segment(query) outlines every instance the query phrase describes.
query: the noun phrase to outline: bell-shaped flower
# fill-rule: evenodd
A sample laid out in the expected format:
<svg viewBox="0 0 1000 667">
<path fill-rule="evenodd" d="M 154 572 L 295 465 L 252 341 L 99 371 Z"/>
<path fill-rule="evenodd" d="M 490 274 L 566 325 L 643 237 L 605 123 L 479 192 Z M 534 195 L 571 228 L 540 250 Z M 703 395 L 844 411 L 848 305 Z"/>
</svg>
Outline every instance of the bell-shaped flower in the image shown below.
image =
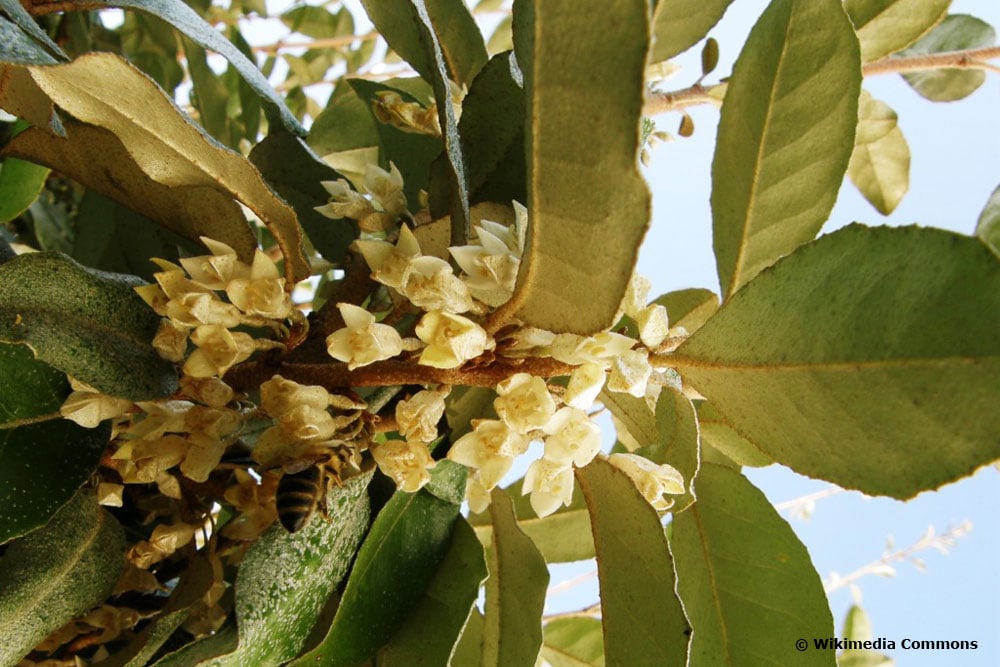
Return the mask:
<svg viewBox="0 0 1000 667">
<path fill-rule="evenodd" d="M 366 197 L 352 189 L 347 180 L 342 179 L 335 181 L 321 181 L 321 184 L 331 197 L 331 201 L 324 205 L 315 207 L 316 211 L 326 217 L 333 219 L 349 218 L 356 220 L 364 217 L 374 211 L 372 204 Z"/>
<path fill-rule="evenodd" d="M 640 339 L 647 348 L 656 348 L 667 338 L 669 331 L 669 322 L 666 308 L 662 305 L 653 303 L 647 306 L 637 313 L 634 318 L 638 327 Z"/>
<path fill-rule="evenodd" d="M 504 422 L 497 420 L 479 420 L 474 422 L 473 430 L 460 438 L 454 443 L 448 454 L 449 459 L 478 471 L 479 480 L 485 489 L 489 490 L 496 486 L 510 468 L 514 460 L 526 451 L 530 442 L 527 437 L 513 430 Z"/>
<path fill-rule="evenodd" d="M 257 249 L 249 275 L 231 280 L 225 287 L 226 293 L 232 303 L 248 316 L 258 316 L 269 319 L 282 320 L 292 316 L 292 303 L 289 295 L 284 290 L 285 280 L 280 274 L 274 261 L 261 251 Z"/>
<path fill-rule="evenodd" d="M 555 412 L 555 403 L 543 379 L 526 373 L 516 373 L 497 385 L 496 389 L 498 396 L 493 402 L 497 413 L 504 422 L 517 432 L 528 433 L 533 430 L 543 428 Z"/>
<path fill-rule="evenodd" d="M 664 498 L 663 495 L 679 495 L 685 493 L 683 476 L 679 471 L 667 464 L 656 464 L 641 456 L 634 454 L 619 453 L 608 456 L 608 462 L 628 475 L 644 498 L 656 509 L 662 511 L 670 508 L 673 504 L 673 499 Z"/>
<path fill-rule="evenodd" d="M 220 379 L 215 377 L 205 378 L 194 378 L 190 376 L 183 375 L 180 380 L 180 387 L 183 395 L 193 400 L 208 406 L 218 408 L 226 406 L 234 398 L 234 392 L 232 388 Z"/>
<path fill-rule="evenodd" d="M 493 348 L 494 343 L 481 326 L 462 316 L 440 311 L 433 311 L 425 314 L 416 326 L 415 333 L 426 345 L 418 361 L 420 364 L 444 369 L 457 367 L 466 361 L 482 354 L 485 350 Z"/>
<path fill-rule="evenodd" d="M 509 300 L 515 287 L 519 266 L 519 259 L 509 252 L 502 242 L 480 229 L 479 238 L 492 238 L 492 245 L 500 245 L 498 252 L 491 252 L 488 248 L 478 245 L 471 245 L 451 247 L 449 251 L 466 276 L 462 279 L 471 295 L 489 306 L 496 307 Z"/>
<path fill-rule="evenodd" d="M 428 443 L 432 442 L 438 436 L 437 425 L 445 411 L 444 395 L 440 392 L 429 390 L 422 390 L 410 398 L 397 403 L 395 410 L 398 431 L 409 441 Z"/>
<path fill-rule="evenodd" d="M 387 172 L 374 164 L 367 165 L 365 176 L 365 188 L 378 202 L 383 210 L 397 218 L 405 214 L 407 209 L 407 203 L 403 188 L 404 182 L 401 174 L 395 164 L 390 161 L 390 170 Z"/>
<path fill-rule="evenodd" d="M 607 388 L 611 391 L 622 393 L 627 393 L 638 398 L 645 397 L 648 381 L 652 373 L 652 368 L 649 362 L 648 352 L 642 349 L 625 351 L 614 359 L 611 367 L 611 371 L 607 383 Z"/>
<path fill-rule="evenodd" d="M 395 245 L 385 241 L 361 239 L 355 241 L 354 245 L 362 255 L 372 272 L 372 278 L 381 283 L 398 290 L 400 289 L 404 273 L 411 259 L 418 257 L 421 253 L 418 241 L 408 226 L 404 225 L 400 229 L 399 237 Z"/>
<path fill-rule="evenodd" d="M 193 280 L 208 289 L 215 290 L 224 290 L 229 282 L 235 279 L 245 277 L 250 274 L 250 268 L 243 262 L 239 260 L 234 249 L 224 243 L 203 236 L 199 239 L 211 251 L 211 255 L 179 259 L 181 264 Z"/>
<path fill-rule="evenodd" d="M 482 513 L 489 507 L 491 500 L 490 490 L 486 489 L 479 477 L 478 473 L 469 474 L 466 487 L 466 500 L 472 513 Z"/>
<path fill-rule="evenodd" d="M 539 517 L 544 517 L 553 513 L 562 505 L 568 506 L 572 501 L 574 479 L 571 465 L 555 462 L 544 458 L 533 461 L 525 474 L 522 490 L 523 494 L 531 494 L 530 501 L 532 508 Z"/>
<path fill-rule="evenodd" d="M 391 478 L 396 484 L 398 489 L 413 494 L 430 481 L 429 469 L 435 467 L 435 463 L 425 443 L 397 440 L 389 440 L 371 447 L 372 456 L 382 473 Z"/>
<path fill-rule="evenodd" d="M 456 276 L 448 262 L 433 256 L 420 256 L 410 259 L 404 271 L 399 289 L 409 301 L 422 310 L 429 311 L 443 311 L 453 313 L 465 313 L 473 307 L 468 287 L 461 279 Z"/>
<path fill-rule="evenodd" d="M 605 384 L 606 372 L 603 364 L 588 362 L 576 367 L 571 374 L 564 394 L 562 398 L 567 405 L 584 410 L 591 407 Z"/>
<path fill-rule="evenodd" d="M 568 333 L 557 334 L 553 340 L 551 347 L 551 354 L 553 358 L 564 363 L 576 365 L 590 362 L 599 363 L 607 367 L 613 359 L 632 347 L 635 343 L 634 339 L 612 332 L 602 332 L 589 337 L 585 337 Z"/>
<path fill-rule="evenodd" d="M 163 318 L 152 341 L 152 346 L 163 359 L 177 363 L 182 362 L 187 352 L 189 327 L 177 324 L 174 320 Z"/>
<path fill-rule="evenodd" d="M 191 341 L 198 347 L 189 356 L 183 367 L 183 372 L 193 377 L 221 377 L 234 365 L 248 359 L 255 349 L 254 339 L 248 334 L 241 332 L 234 332 L 221 325 L 201 325 L 191 333 Z"/>
<path fill-rule="evenodd" d="M 95 428 L 104 420 L 116 418 L 126 414 L 133 404 L 129 400 L 104 394 L 90 386 L 71 378 L 70 382 L 73 390 L 60 407 L 59 412 L 63 417 L 72 421 L 85 428 Z"/>
<path fill-rule="evenodd" d="M 338 308 L 347 326 L 332 333 L 326 339 L 328 353 L 334 358 L 348 363 L 349 370 L 393 357 L 403 352 L 402 338 L 394 328 L 388 325 L 377 323 L 374 316 L 363 308 L 347 303 L 339 303 Z"/>
<path fill-rule="evenodd" d="M 276 419 L 280 419 L 297 407 L 306 406 L 316 410 L 325 410 L 330 403 L 331 395 L 324 387 L 315 385 L 303 385 L 278 375 L 274 376 L 260 385 L 261 406 L 270 416 Z"/>
<path fill-rule="evenodd" d="M 550 461 L 564 465 L 586 466 L 601 449 L 601 436 L 599 428 L 584 411 L 570 407 L 563 407 L 556 413 L 543 429 L 547 435 L 545 439 L 544 458 Z"/>
</svg>

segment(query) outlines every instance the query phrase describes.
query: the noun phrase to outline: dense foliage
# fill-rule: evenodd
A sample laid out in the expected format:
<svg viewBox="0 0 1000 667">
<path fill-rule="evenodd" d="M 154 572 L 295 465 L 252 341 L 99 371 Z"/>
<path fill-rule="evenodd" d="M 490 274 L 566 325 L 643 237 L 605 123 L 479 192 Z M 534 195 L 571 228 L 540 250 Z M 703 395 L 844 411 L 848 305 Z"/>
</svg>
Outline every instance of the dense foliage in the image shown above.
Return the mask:
<svg viewBox="0 0 1000 667">
<path fill-rule="evenodd" d="M 836 635 L 824 590 L 806 548 L 741 468 L 775 463 L 846 488 L 903 500 L 953 482 L 1000 458 L 1000 188 L 991 195 L 973 238 L 930 228 L 851 226 L 817 238 L 846 175 L 881 213 L 893 211 L 907 192 L 910 154 L 893 110 L 862 88 L 867 75 L 898 72 L 928 101 L 953 101 L 974 92 L 999 54 L 993 28 L 972 16 L 948 14 L 949 0 L 773 0 L 753 27 L 728 80 L 709 85 L 719 46 L 708 35 L 732 0 L 482 0 L 471 10 L 460 0 L 362 1 L 374 31 L 359 30 L 358 6 L 296 4 L 279 16 L 288 36 L 272 47 L 252 49 L 242 33 L 268 15 L 263 1 L 0 1 L 0 223 L 0 665 L 533 665 L 885 664 L 875 652 L 795 651 L 795 639 Z M 682 137 L 694 129 L 685 107 L 707 103 L 721 107 L 711 182 L 714 244 L 721 290 L 689 289 L 656 296 L 633 268 L 650 219 L 650 193 L 638 165 L 660 133 L 647 116 L 678 112 Z M 601 603 L 571 616 L 544 617 L 548 564 L 597 558 Z M 664 93 L 654 86 L 673 57 L 701 44 L 703 75 L 687 89 Z M 862 640 L 871 630 L 856 609 L 839 635 Z M 615 432 L 601 434 L 594 415 L 610 412 Z M 107 8 L 124 9 L 123 22 L 109 28 Z M 321 104 L 313 93 L 326 82 L 334 92 Z"/>
</svg>

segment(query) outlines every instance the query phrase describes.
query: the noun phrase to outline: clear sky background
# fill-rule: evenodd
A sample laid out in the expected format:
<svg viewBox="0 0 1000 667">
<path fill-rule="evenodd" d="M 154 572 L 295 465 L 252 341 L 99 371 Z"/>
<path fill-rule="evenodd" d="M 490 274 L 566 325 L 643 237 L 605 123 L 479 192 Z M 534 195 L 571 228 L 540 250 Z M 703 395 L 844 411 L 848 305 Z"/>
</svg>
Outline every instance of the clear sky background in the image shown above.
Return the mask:
<svg viewBox="0 0 1000 667">
<path fill-rule="evenodd" d="M 885 498 L 868 498 L 857 492 L 846 492 L 818 501 L 809 521 L 783 512 L 808 549 L 824 581 L 834 572 L 845 575 L 882 557 L 889 535 L 899 550 L 917 542 L 931 526 L 940 534 L 969 520 L 973 529 L 944 555 L 932 549 L 915 554 L 927 564 L 924 572 L 910 562 L 894 563 L 895 577 L 866 576 L 857 582 L 876 636 L 897 641 L 897 651 L 889 652 L 901 667 L 953 665 L 1000 665 L 1000 472 L 988 467 L 974 476 L 905 503 Z M 892 216 L 882 217 L 846 179 L 824 233 L 856 221 L 871 225 L 906 225 L 915 223 L 972 234 L 983 206 L 1000 180 L 1000 74 L 991 72 L 982 88 L 964 101 L 934 104 L 917 95 L 897 74 L 866 78 L 865 88 L 895 109 L 911 150 L 911 190 Z M 647 173 L 654 196 L 654 222 L 640 255 L 639 270 L 653 281 L 657 294 L 689 286 L 719 290 L 712 252 L 710 198 L 712 156 L 719 113 L 712 107 L 691 109 L 696 128 L 694 136 L 657 147 Z M 707 80 L 708 84 L 728 74 L 751 26 L 767 4 L 765 0 L 736 0 L 720 24 L 710 32 L 721 46 L 720 66 Z M 781 466 L 746 471 L 748 476 L 776 504 L 829 488 L 826 482 L 804 478 Z M 979 641 L 979 650 L 973 653 L 899 650 L 899 642 L 904 638 Z M 950 12 L 971 14 L 1000 29 L 1000 0 L 954 0 Z M 680 59 L 683 71 L 660 87 L 666 90 L 684 88 L 700 75 L 698 47 Z M 853 596 L 846 586 L 829 596 L 838 633 Z M 676 131 L 679 114 L 657 117 L 660 129 Z"/>
</svg>

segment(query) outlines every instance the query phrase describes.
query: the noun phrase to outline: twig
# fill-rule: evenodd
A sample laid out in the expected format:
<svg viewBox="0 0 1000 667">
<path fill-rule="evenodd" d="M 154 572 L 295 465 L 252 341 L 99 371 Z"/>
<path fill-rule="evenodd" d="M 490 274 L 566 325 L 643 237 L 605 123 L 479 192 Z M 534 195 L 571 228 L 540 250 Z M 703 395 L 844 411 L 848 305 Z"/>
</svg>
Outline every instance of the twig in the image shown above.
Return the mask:
<svg viewBox="0 0 1000 667">
<path fill-rule="evenodd" d="M 543 621 L 547 623 L 555 620 L 564 618 L 587 617 L 594 617 L 600 615 L 602 609 L 600 602 L 579 610 L 543 615 Z"/>
<path fill-rule="evenodd" d="M 63 415 L 58 412 L 54 412 L 21 419 L 16 419 L 0 423 L 0 430 L 19 428 L 20 427 L 44 422 L 64 419 Z"/>
<path fill-rule="evenodd" d="M 789 511 L 793 516 L 807 517 L 811 514 L 816 502 L 817 501 L 840 494 L 845 489 L 831 484 L 829 487 L 820 491 L 789 500 L 784 502 L 773 505 L 777 511 Z"/>
<path fill-rule="evenodd" d="M 922 537 L 909 547 L 886 553 L 879 559 L 867 564 L 843 577 L 835 573 L 823 584 L 827 593 L 851 584 L 868 575 L 895 576 L 895 570 L 890 563 L 910 561 L 919 568 L 923 568 L 923 562 L 914 555 L 929 548 L 934 548 L 944 554 L 961 538 L 967 535 L 972 529 L 972 522 L 967 520 L 939 536 L 931 525 Z"/>
</svg>

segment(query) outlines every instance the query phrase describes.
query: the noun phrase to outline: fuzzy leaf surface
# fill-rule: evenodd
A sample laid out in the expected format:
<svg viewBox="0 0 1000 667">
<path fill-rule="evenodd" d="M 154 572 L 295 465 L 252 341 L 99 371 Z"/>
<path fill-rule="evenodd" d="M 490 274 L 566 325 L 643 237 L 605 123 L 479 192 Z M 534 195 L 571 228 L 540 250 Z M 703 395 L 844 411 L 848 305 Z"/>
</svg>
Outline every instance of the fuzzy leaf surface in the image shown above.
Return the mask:
<svg viewBox="0 0 1000 667">
<path fill-rule="evenodd" d="M 597 556 L 604 635 L 605 661 L 611 667 L 667 667 L 686 664 L 689 627 L 675 589 L 674 564 L 658 514 L 646 501 L 626 474 L 600 457 L 575 471 L 590 510 Z"/>
<path fill-rule="evenodd" d="M 979 217 L 975 232 L 976 236 L 993 249 L 994 252 L 1000 255 L 1000 185 L 992 193 Z"/>
<path fill-rule="evenodd" d="M 219 144 L 186 117 L 153 81 L 118 55 L 106 52 L 95 52 L 84 55 L 65 65 L 31 68 L 31 76 L 55 102 L 79 120 L 102 127 L 114 133 L 137 164 L 152 180 L 167 186 L 202 186 L 216 189 L 239 200 L 257 215 L 278 241 L 285 259 L 285 275 L 291 284 L 309 275 L 309 267 L 302 252 L 298 222 L 292 209 L 271 190 L 249 160 Z"/>
<path fill-rule="evenodd" d="M 706 463 L 696 481 L 697 503 L 673 519 L 670 543 L 678 578 L 678 590 L 692 627 L 690 665 L 736 666 L 747 667 L 781 664 L 836 666 L 834 651 L 796 651 L 796 639 L 833 636 L 833 623 L 823 586 L 806 549 L 787 522 L 780 517 L 764 495 L 735 470 Z"/>
<path fill-rule="evenodd" d="M 159 357 L 150 344 L 161 320 L 132 289 L 143 283 L 132 276 L 90 270 L 61 254 L 45 252 L 22 255 L 0 266 L 0 293 L 5 294 L 0 309 L 0 340 L 29 344 L 39 359 L 109 394 L 137 400 L 168 396 L 176 389 L 177 375 L 173 365 Z"/>
<path fill-rule="evenodd" d="M 488 554 L 489 577 L 486 583 L 486 595 L 482 643 L 482 667 L 500 667 L 508 665 L 533 665 L 538 657 L 542 641 L 541 618 L 549 575 L 544 559 L 533 543 L 518 527 L 510 496 L 502 489 L 493 489 L 490 512 L 494 528 L 493 543 Z"/>
<path fill-rule="evenodd" d="M 528 324 L 553 331 L 589 334 L 610 326 L 628 284 L 650 216 L 650 194 L 638 167 L 639 136 L 637 131 L 643 103 L 645 58 L 648 39 L 648 3 L 641 0 L 587 0 L 573 3 L 520 3 L 515 7 L 514 28 L 517 59 L 523 73 L 526 98 L 526 146 L 528 181 L 529 236 L 514 295 L 506 308 Z"/>
<path fill-rule="evenodd" d="M 348 667 L 369 659 L 402 627 L 407 617 L 423 596 L 448 551 L 459 512 L 459 506 L 421 490 L 413 494 L 397 491 L 379 513 L 358 553 L 332 625 L 319 645 L 290 664 L 296 667 L 306 667 L 317 664 Z M 463 475 L 452 477 L 455 484 L 465 484 Z"/>
<path fill-rule="evenodd" d="M 107 597 L 124 568 L 126 543 L 123 529 L 109 513 L 98 505 L 93 493 L 81 492 L 62 508 L 46 526 L 11 544 L 0 560 L 0 637 L 0 664 L 13 665 L 49 634 Z"/>
<path fill-rule="evenodd" d="M 649 63 L 658 63 L 671 58 L 685 51 L 700 41 L 719 21 L 733 0 L 660 0 L 653 11 L 652 28 L 653 41 L 649 56 Z"/>
<path fill-rule="evenodd" d="M 219 666 L 234 666 L 279 664 L 296 657 L 329 597 L 345 575 L 368 526 L 369 506 L 367 489 L 371 473 L 357 476 L 330 490 L 327 500 L 331 522 L 316 516 L 298 533 L 290 534 L 277 522 L 256 541 L 243 558 L 235 584 L 235 599 L 239 641 L 236 650 L 208 664 Z"/>
<path fill-rule="evenodd" d="M 601 620 L 593 617 L 569 617 L 556 619 L 546 624 L 543 629 L 543 643 L 541 655 L 552 667 L 605 667 L 602 627 Z"/>
<path fill-rule="evenodd" d="M 899 55 L 904 56 L 917 56 L 943 52 L 990 47 L 996 42 L 996 31 L 991 25 L 977 18 L 967 15 L 949 15 L 922 38 Z M 986 78 L 986 72 L 980 69 L 963 68 L 959 69 L 937 69 L 907 73 L 901 75 L 918 94 L 931 101 L 946 102 L 962 99 L 970 95 L 983 84 Z"/>
<path fill-rule="evenodd" d="M 952 0 L 844 0 L 844 6 L 856 29 L 861 47 L 862 62 L 870 62 L 897 52 L 913 43 L 944 18 Z"/>
<path fill-rule="evenodd" d="M 905 499 L 962 477 L 1000 456 L 1000 413 L 996 409 L 1000 351 L 1000 261 L 979 240 L 932 228 L 870 228 L 853 224 L 801 248 L 748 285 L 675 352 L 676 368 L 723 416 L 728 423 L 766 455 L 800 473 L 871 494 Z"/>
<path fill-rule="evenodd" d="M 733 294 L 762 269 L 814 237 L 825 222 L 836 199 L 853 148 L 861 74 L 857 38 L 839 0 L 777 0 L 771 3 L 754 26 L 733 69 L 722 108 L 712 173 L 713 238 L 719 278 L 724 298 Z"/>
<path fill-rule="evenodd" d="M 866 91 L 862 91 L 859 106 L 859 120 L 854 150 L 847 172 L 851 180 L 866 199 L 883 215 L 889 215 L 901 201 L 909 186 L 910 151 L 906 140 L 897 123 L 897 115 L 888 105 L 874 98 Z"/>
</svg>

